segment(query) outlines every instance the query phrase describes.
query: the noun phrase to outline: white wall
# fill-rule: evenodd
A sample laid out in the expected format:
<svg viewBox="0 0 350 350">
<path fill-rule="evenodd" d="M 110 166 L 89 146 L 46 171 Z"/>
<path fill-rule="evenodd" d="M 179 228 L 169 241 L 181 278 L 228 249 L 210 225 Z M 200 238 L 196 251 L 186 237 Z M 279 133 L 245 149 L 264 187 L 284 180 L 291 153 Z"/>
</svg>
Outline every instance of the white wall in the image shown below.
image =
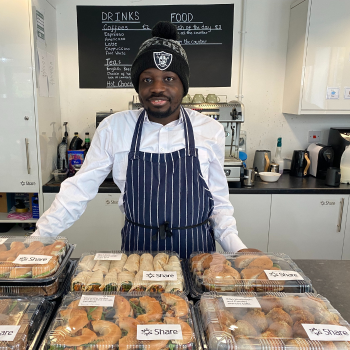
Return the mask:
<svg viewBox="0 0 350 350">
<path fill-rule="evenodd" d="M 285 115 L 281 114 L 288 34 L 290 3 L 294 0 L 247 0 L 244 71 L 243 76 L 243 102 L 246 108 L 246 121 L 242 128 L 247 131 L 248 159 L 248 166 L 252 165 L 255 149 L 269 149 L 274 153 L 277 137 L 283 137 L 283 155 L 290 158 L 293 150 L 307 147 L 307 138 L 308 130 L 322 130 L 322 142 L 327 142 L 329 127 L 350 126 L 349 116 L 327 116 L 323 115 L 301 116 Z M 57 25 L 61 111 L 61 121 L 68 121 L 70 137 L 77 130 L 82 136 L 87 131 L 93 134 L 95 127 L 95 115 L 97 111 L 112 109 L 116 111 L 127 109 L 134 93 L 132 89 L 79 89 L 78 82 L 78 57 L 76 11 L 76 5 L 143 5 L 160 4 L 158 1 L 146 0 L 136 1 L 116 0 L 57 0 Z M 190 95 L 199 92 L 205 94 L 210 92 L 227 95 L 229 100 L 234 99 L 238 92 L 239 62 L 239 38 L 241 10 L 241 0 L 223 1 L 219 3 L 235 3 L 233 65 L 232 88 L 200 88 L 190 89 Z M 161 4 L 183 4 L 188 2 L 178 0 L 168 1 L 163 0 Z M 208 4 L 217 2 L 202 0 L 192 0 L 190 4 Z"/>
</svg>

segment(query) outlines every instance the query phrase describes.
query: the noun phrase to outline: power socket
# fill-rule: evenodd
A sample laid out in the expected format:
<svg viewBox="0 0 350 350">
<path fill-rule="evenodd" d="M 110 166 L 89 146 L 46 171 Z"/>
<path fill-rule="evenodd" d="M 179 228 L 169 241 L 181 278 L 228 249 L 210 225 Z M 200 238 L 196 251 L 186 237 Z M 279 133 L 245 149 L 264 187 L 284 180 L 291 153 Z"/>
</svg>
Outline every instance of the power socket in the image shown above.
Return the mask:
<svg viewBox="0 0 350 350">
<path fill-rule="evenodd" d="M 308 143 L 319 143 L 321 140 L 321 131 L 309 131 L 308 134 Z"/>
</svg>

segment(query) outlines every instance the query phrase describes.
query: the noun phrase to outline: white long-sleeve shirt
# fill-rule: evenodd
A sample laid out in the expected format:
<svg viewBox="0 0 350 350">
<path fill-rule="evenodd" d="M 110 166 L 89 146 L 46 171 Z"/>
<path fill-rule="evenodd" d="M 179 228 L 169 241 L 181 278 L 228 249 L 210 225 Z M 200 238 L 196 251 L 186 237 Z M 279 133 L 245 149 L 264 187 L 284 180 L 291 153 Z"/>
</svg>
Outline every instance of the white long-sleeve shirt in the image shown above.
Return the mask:
<svg viewBox="0 0 350 350">
<path fill-rule="evenodd" d="M 113 171 L 113 179 L 121 191 L 119 203 L 120 210 L 124 213 L 123 204 L 123 198 L 128 162 L 128 156 L 135 127 L 140 111 L 130 110 L 116 113 L 104 119 L 100 124 L 95 133 L 86 158 L 80 170 L 72 177 L 67 179 L 61 184 L 61 188 L 50 208 L 41 216 L 37 223 L 37 230 L 33 235 L 48 236 L 56 236 L 69 227 L 82 215 L 86 208 L 88 202 L 94 198 L 98 192 L 99 187 L 111 170 Z M 193 127 L 195 142 L 198 153 L 202 174 L 212 194 L 214 201 L 214 208 L 210 221 L 214 231 L 215 238 L 221 245 L 225 251 L 231 251 L 235 252 L 246 247 L 239 238 L 233 213 L 233 207 L 229 200 L 228 184 L 223 169 L 225 146 L 225 136 L 223 126 L 218 122 L 204 115 L 190 109 L 186 109 Z M 183 117 L 164 126 L 161 124 L 150 121 L 146 112 L 142 132 L 140 151 L 151 153 L 167 153 L 176 151 L 185 147 Z"/>
</svg>

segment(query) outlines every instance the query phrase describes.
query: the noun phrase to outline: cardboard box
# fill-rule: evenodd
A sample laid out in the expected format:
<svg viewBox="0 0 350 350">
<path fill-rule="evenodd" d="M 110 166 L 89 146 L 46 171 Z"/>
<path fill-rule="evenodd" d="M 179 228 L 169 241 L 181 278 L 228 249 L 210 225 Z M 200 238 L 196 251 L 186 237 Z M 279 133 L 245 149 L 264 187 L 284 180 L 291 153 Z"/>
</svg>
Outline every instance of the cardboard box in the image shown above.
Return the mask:
<svg viewBox="0 0 350 350">
<path fill-rule="evenodd" d="M 0 193 L 0 212 L 2 213 L 6 213 L 8 212 L 7 203 L 7 194 L 5 193 Z"/>
</svg>

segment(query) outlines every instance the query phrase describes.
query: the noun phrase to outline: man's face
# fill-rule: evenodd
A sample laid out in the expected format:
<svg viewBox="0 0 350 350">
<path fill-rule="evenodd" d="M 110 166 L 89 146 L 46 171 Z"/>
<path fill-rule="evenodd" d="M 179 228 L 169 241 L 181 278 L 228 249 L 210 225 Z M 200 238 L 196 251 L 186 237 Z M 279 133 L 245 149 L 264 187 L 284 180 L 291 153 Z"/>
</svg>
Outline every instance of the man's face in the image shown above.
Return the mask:
<svg viewBox="0 0 350 350">
<path fill-rule="evenodd" d="M 176 73 L 168 71 L 162 71 L 155 68 L 149 68 L 142 72 L 139 79 L 139 95 L 140 101 L 147 112 L 149 116 L 156 118 L 178 117 L 184 90 L 181 80 Z"/>
</svg>

